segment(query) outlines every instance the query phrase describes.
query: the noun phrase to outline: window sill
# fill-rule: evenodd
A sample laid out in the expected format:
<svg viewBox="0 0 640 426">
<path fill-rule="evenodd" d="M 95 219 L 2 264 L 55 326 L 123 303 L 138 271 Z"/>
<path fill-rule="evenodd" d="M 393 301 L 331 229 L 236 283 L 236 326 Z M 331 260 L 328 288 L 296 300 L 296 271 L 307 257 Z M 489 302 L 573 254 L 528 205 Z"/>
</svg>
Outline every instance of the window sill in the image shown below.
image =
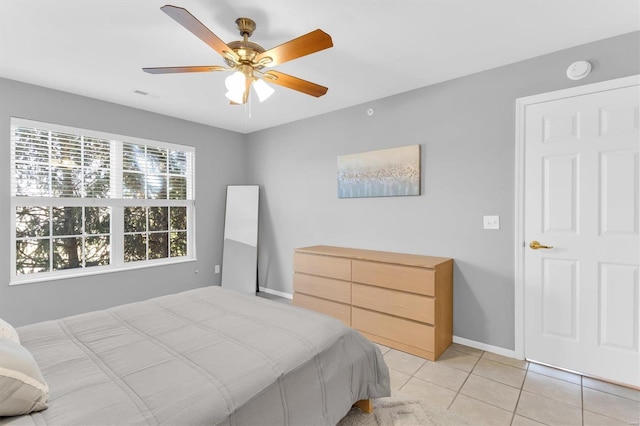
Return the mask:
<svg viewBox="0 0 640 426">
<path fill-rule="evenodd" d="M 118 266 L 94 267 L 88 270 L 83 270 L 79 273 L 77 269 L 72 273 L 65 271 L 61 271 L 49 273 L 45 276 L 37 276 L 37 274 L 29 275 L 22 275 L 18 277 L 12 277 L 9 283 L 10 286 L 27 284 L 61 280 L 72 279 L 89 276 L 107 274 L 111 273 L 158 267 L 167 266 L 192 262 L 196 262 L 198 258 L 192 257 L 166 261 L 147 261 L 143 263 L 138 263 L 134 262 L 130 264 Z"/>
</svg>

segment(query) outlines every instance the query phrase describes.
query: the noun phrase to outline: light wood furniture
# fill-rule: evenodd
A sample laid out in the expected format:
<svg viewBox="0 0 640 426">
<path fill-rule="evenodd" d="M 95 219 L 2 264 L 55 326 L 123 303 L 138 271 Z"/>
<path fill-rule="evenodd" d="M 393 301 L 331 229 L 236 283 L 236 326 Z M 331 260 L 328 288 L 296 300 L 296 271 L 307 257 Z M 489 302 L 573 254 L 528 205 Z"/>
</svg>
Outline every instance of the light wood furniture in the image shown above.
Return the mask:
<svg viewBox="0 0 640 426">
<path fill-rule="evenodd" d="M 347 325 L 356 329 L 372 341 L 431 360 L 437 359 L 452 342 L 453 260 L 447 258 L 324 246 L 297 248 L 294 254 L 294 289 L 293 304 L 323 313 L 339 319 Z"/>
<path fill-rule="evenodd" d="M 360 400 L 353 404 L 353 406 L 358 408 L 364 412 L 369 414 L 373 412 L 374 409 L 373 405 L 372 400 L 368 399 L 364 400 Z"/>
</svg>

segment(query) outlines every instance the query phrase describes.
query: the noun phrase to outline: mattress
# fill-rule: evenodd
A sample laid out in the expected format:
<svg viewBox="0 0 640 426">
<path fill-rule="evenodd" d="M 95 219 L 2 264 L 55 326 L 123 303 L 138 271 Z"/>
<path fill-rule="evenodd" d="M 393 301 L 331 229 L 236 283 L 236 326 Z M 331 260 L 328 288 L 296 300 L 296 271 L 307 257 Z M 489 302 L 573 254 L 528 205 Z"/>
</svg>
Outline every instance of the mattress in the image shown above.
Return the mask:
<svg viewBox="0 0 640 426">
<path fill-rule="evenodd" d="M 300 308 L 256 297 L 239 294 L 215 286 L 202 288 L 57 320 L 25 326 L 18 329 L 22 344 L 32 352 L 50 388 L 49 409 L 29 415 L 0 419 L 0 424 L 25 425 L 179 424 L 258 425 L 335 425 L 357 400 L 390 396 L 389 374 L 379 350 L 357 332 L 332 318 Z"/>
</svg>

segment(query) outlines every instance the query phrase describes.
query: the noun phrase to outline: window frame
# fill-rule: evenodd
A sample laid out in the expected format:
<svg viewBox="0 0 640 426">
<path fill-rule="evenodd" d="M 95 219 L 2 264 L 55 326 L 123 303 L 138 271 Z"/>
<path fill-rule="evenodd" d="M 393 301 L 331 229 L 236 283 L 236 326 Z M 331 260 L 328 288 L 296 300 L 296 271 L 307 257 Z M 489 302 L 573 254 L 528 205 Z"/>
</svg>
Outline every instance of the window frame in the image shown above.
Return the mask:
<svg viewBox="0 0 640 426">
<path fill-rule="evenodd" d="M 9 185 L 10 203 L 10 285 L 17 285 L 139 269 L 196 261 L 196 215 L 195 202 L 196 194 L 195 147 L 181 144 L 170 143 L 55 124 L 20 118 L 10 117 L 10 181 Z M 59 197 L 21 196 L 15 194 L 14 181 L 16 174 L 16 160 L 13 140 L 15 127 L 35 128 L 52 132 L 65 133 L 112 141 L 110 174 L 112 197 Z M 17 274 L 17 263 L 16 208 L 25 206 L 56 207 L 110 207 L 110 265 L 73 268 L 25 274 Z M 186 199 L 168 199 L 169 195 L 167 190 L 167 199 L 133 198 L 124 198 L 122 188 L 123 178 L 123 144 L 132 144 L 183 151 L 187 153 L 187 179 Z M 124 207 L 186 207 L 187 211 L 186 225 L 187 241 L 187 252 L 186 256 L 170 257 L 170 249 L 166 258 L 144 260 L 125 262 L 124 249 L 125 230 L 124 225 Z M 167 238 L 171 239 L 171 230 L 169 225 Z M 46 238 L 53 239 L 55 235 L 50 235 Z"/>
</svg>

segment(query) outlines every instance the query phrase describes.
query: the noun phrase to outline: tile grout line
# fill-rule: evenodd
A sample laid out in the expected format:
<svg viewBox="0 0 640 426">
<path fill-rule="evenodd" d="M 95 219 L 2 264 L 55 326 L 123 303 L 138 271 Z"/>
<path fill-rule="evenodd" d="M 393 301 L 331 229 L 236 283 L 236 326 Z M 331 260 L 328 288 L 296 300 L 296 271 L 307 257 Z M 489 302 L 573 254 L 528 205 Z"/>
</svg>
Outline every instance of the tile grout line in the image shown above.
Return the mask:
<svg viewBox="0 0 640 426">
<path fill-rule="evenodd" d="M 432 362 L 430 361 L 425 359 L 425 361 L 417 368 L 413 374 L 407 376 L 409 376 L 409 377 L 398 389 L 397 391 L 400 391 L 410 380 L 414 378 L 416 373 L 425 365 L 429 362 Z M 395 371 L 397 371 L 404 374 L 404 373 L 398 370 Z M 386 353 L 390 352 L 391 348 L 388 352 Z M 418 379 L 420 379 L 419 376 Z"/>
<path fill-rule="evenodd" d="M 538 372 L 533 372 L 545 377 L 564 382 L 570 384 L 580 386 L 581 402 L 580 408 L 581 412 L 582 420 L 581 424 L 584 426 L 585 420 L 585 410 L 611 419 L 620 421 L 620 419 L 613 417 L 608 413 L 600 413 L 585 409 L 584 392 L 585 388 L 591 391 L 599 392 L 613 397 L 623 399 L 634 402 L 640 402 L 639 400 L 637 400 L 605 390 L 591 387 L 584 384 L 584 378 L 591 378 L 578 373 L 571 373 L 579 377 L 580 384 L 572 381 Z M 554 400 L 554 398 L 551 398 L 545 395 L 540 395 L 541 397 Z M 610 383 L 603 380 L 595 379 L 604 383 Z M 565 403 L 566 404 L 575 407 L 574 405 Z"/>
<path fill-rule="evenodd" d="M 625 399 L 634 402 L 640 402 L 640 399 L 636 399 L 619 394 L 609 391 L 598 388 L 582 385 L 583 389 L 585 387 L 590 390 L 606 394 L 612 396 Z M 599 380 L 603 383 L 607 384 L 616 385 L 615 383 L 605 382 L 607 381 Z M 583 379 L 587 376 L 581 376 L 582 380 Z M 623 385 L 622 388 L 626 389 L 630 389 L 629 388 L 625 388 Z M 636 389 L 632 389 L 630 390 L 634 390 Z"/>
<path fill-rule="evenodd" d="M 522 369 L 525 373 L 524 377 L 519 387 L 513 386 L 489 377 L 477 376 L 487 380 L 505 385 L 518 390 L 518 395 L 513 410 L 511 410 L 511 418 L 510 425 L 514 424 L 517 413 L 520 400 L 524 391 L 524 385 L 531 372 L 546 378 L 580 386 L 581 400 L 580 408 L 581 420 L 581 426 L 585 426 L 586 422 L 585 409 L 585 376 L 574 373 L 577 377 L 577 382 L 554 376 L 543 371 L 536 371 L 530 367 L 535 363 L 527 362 L 526 366 Z M 496 360 L 486 358 L 487 351 L 483 351 L 478 355 L 455 349 L 453 351 L 472 356 L 476 360 L 469 371 L 444 364 L 439 365 L 455 370 L 466 373 L 465 378 L 455 393 L 450 403 L 445 407 L 448 412 L 459 396 L 461 394 L 467 397 L 504 411 L 510 411 L 502 407 L 462 393 L 462 388 L 464 387 L 482 359 L 508 367 L 519 368 L 514 365 Z M 418 379 L 453 392 L 453 390 L 437 383 L 417 376 L 417 373 L 429 363 L 437 364 L 437 361 L 423 360 L 423 362 L 414 370 L 412 374 L 406 374 L 407 380 L 396 391 L 401 391 L 412 379 Z M 622 395 L 618 395 L 607 390 L 598 389 L 594 387 L 593 390 L 603 394 L 635 402 L 637 400 Z M 538 395 L 544 398 L 558 401 L 555 399 L 543 394 Z M 605 414 L 599 414 L 614 420 L 620 420 Z M 533 419 L 527 416 L 523 416 L 524 418 L 539 422 L 540 420 Z M 392 348 L 387 348 L 387 352 L 383 356 L 392 351 Z M 559 401 L 564 404 L 571 406 L 565 402 Z"/>
<path fill-rule="evenodd" d="M 487 377 L 476 373 L 476 376 L 490 381 L 496 383 L 503 385 L 508 386 L 515 389 L 522 388 L 522 384 L 519 386 L 514 386 L 508 383 L 502 382 L 504 381 L 497 380 L 492 377 Z M 527 367 L 523 368 L 517 367 L 507 363 L 503 363 L 499 361 L 495 361 L 490 359 L 482 358 L 488 362 L 492 362 L 504 366 L 516 369 L 525 371 L 525 377 L 527 372 L 529 364 L 531 363 L 527 362 Z"/>
<path fill-rule="evenodd" d="M 452 390 L 432 381 L 416 377 L 416 373 L 428 363 L 436 363 L 436 361 L 431 361 L 425 359 L 425 360 L 412 375 L 410 375 L 406 382 L 398 388 L 399 392 L 411 379 L 415 378 L 452 391 Z M 451 368 L 458 371 L 462 371 L 467 373 L 467 377 L 463 383 L 458 390 L 455 396 L 452 401 L 457 397 L 459 391 L 467 380 L 473 369 L 477 364 L 485 351 L 482 351 L 482 354 L 476 357 L 475 355 L 465 352 L 452 349 L 453 350 L 464 354 L 473 356 L 474 358 L 478 358 L 471 370 L 469 372 L 457 368 L 444 365 L 446 367 Z"/>
<path fill-rule="evenodd" d="M 483 400 L 476 397 L 464 394 L 461 394 L 467 398 L 472 399 L 481 403 L 498 409 L 512 414 L 512 419 L 514 413 L 509 410 L 508 410 L 493 403 L 487 402 Z M 540 421 L 536 420 L 538 423 L 542 423 Z"/>
<path fill-rule="evenodd" d="M 420 378 L 415 376 L 418 371 L 422 368 L 428 363 L 432 361 L 426 360 L 422 363 L 410 377 L 405 384 L 409 382 L 410 380 L 414 378 L 418 378 L 418 379 Z M 403 386 L 404 388 L 404 385 Z"/>
<path fill-rule="evenodd" d="M 483 351 L 481 355 L 479 356 L 471 369 L 468 373 L 467 376 L 459 388 L 451 402 L 447 407 L 447 411 L 449 411 L 451 407 L 457 398 L 459 396 L 460 392 L 468 380 L 472 373 L 475 368 L 484 354 L 487 352 Z"/>
<path fill-rule="evenodd" d="M 472 369 L 468 374 L 466 379 L 460 387 L 456 395 L 447 409 L 448 411 L 451 406 L 460 393 L 461 389 L 462 389 L 475 368 L 486 352 L 485 350 L 478 358 Z M 499 409 L 507 412 L 511 411 L 492 403 L 487 402 L 469 395 L 463 394 L 464 396 Z M 524 383 L 524 377 L 522 384 L 521 382 L 518 398 L 516 404 L 514 408 L 511 412 L 512 415 L 510 425 L 513 421 L 517 407 Z M 478 377 L 497 383 L 517 389 L 518 388 L 496 380 L 486 377 L 478 375 Z M 509 367 L 518 368 L 512 365 L 498 361 L 487 359 L 485 360 L 493 362 Z M 525 372 L 525 379 L 526 377 L 526 373 L 530 364 L 531 363 L 527 363 L 527 367 L 523 369 Z"/>
<path fill-rule="evenodd" d="M 522 393 L 525 381 L 526 381 L 529 370 L 530 362 L 528 362 L 525 371 L 525 375 L 522 382 L 516 403 L 513 410 L 511 422 L 510 424 L 512 425 L 515 419 L 516 414 L 518 406 Z"/>
</svg>

